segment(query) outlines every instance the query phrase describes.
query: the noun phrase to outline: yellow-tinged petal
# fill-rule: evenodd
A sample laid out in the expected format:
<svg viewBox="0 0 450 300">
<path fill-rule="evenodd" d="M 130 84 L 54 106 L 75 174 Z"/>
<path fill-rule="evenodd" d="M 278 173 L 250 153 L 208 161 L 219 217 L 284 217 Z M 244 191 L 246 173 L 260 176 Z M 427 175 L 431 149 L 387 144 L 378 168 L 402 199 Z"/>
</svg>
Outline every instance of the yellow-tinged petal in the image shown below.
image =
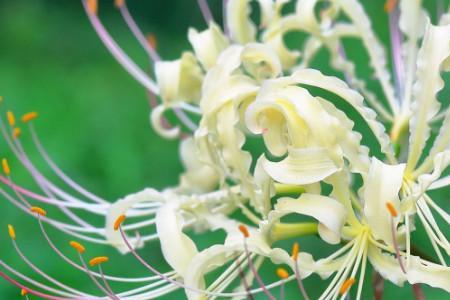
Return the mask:
<svg viewBox="0 0 450 300">
<path fill-rule="evenodd" d="M 203 73 L 194 55 L 190 52 L 184 52 L 179 60 L 171 61 L 160 61 L 155 64 L 155 73 L 158 85 L 160 89 L 160 95 L 166 106 L 171 106 L 180 101 L 184 102 L 197 103 L 200 99 L 200 94 L 203 77 Z"/>
<path fill-rule="evenodd" d="M 374 157 L 370 168 L 368 176 L 364 183 L 364 215 L 375 239 L 382 240 L 389 245 L 392 245 L 391 215 L 387 207 L 388 203 L 394 210 L 399 211 L 400 203 L 398 194 L 402 185 L 405 166 L 404 164 L 394 165 L 385 164 Z M 394 220 L 396 225 L 399 220 Z"/>
<path fill-rule="evenodd" d="M 194 50 L 196 56 L 205 69 L 207 70 L 216 64 L 218 58 L 221 52 L 227 47 L 229 43 L 226 37 L 216 23 L 211 22 L 208 29 L 201 32 L 195 31 L 197 30 L 190 28 L 188 34 L 188 38 Z"/>
</svg>

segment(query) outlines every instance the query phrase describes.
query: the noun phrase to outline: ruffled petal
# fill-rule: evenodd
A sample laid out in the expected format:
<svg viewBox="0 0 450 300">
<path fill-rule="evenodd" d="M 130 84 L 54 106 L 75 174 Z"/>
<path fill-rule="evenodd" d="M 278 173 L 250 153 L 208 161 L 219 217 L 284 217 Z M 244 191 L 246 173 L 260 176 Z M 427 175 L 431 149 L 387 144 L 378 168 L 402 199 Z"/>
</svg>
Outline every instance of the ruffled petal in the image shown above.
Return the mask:
<svg viewBox="0 0 450 300">
<path fill-rule="evenodd" d="M 406 268 L 406 274 L 402 272 L 396 258 L 390 254 L 384 253 L 375 246 L 371 245 L 368 251 L 368 257 L 375 270 L 379 272 L 381 276 L 399 286 L 402 286 L 405 281 L 407 281 L 411 284 L 421 283 L 450 292 L 450 268 L 425 261 L 416 256 L 410 256 L 409 264 Z"/>
<path fill-rule="evenodd" d="M 300 185 L 316 183 L 324 179 L 334 173 L 340 170 L 341 166 L 336 163 L 330 158 L 330 154 L 327 148 L 317 147 L 295 149 L 297 148 L 290 149 L 287 157 L 279 162 L 272 162 L 266 159 L 263 163 L 264 170 L 276 181 L 287 184 L 293 184 Z"/>
<path fill-rule="evenodd" d="M 260 224 L 261 231 L 270 234 L 272 227 L 284 216 L 291 214 L 298 214 L 310 216 L 318 220 L 321 225 L 321 229 L 319 229 L 319 236 L 327 242 L 331 244 L 337 244 L 340 240 L 341 230 L 346 221 L 347 214 L 343 205 L 334 199 L 329 197 L 319 195 L 303 193 L 298 199 L 295 199 L 286 197 L 280 198 L 274 208 L 269 214 L 268 220 Z"/>
<path fill-rule="evenodd" d="M 212 22 L 211 22 L 208 29 L 201 32 L 199 32 L 194 29 L 189 29 L 188 36 L 189 41 L 193 48 L 196 56 L 204 68 L 207 70 L 214 66 L 220 53 L 230 44 L 218 25 Z"/>
<path fill-rule="evenodd" d="M 167 107 L 163 104 L 161 104 L 153 109 L 151 112 L 150 117 L 150 121 L 152 125 L 152 128 L 161 136 L 167 139 L 176 139 L 180 134 L 180 128 L 179 126 L 168 128 L 165 127 L 163 123 L 164 114 L 167 109 Z"/>
<path fill-rule="evenodd" d="M 166 106 L 171 106 L 175 103 L 180 101 L 189 102 L 199 102 L 201 87 L 203 79 L 203 73 L 194 55 L 189 52 L 184 52 L 180 59 L 173 61 L 158 61 L 155 65 L 155 73 L 158 85 L 160 89 L 160 95 Z"/>
<path fill-rule="evenodd" d="M 450 25 L 444 26 L 435 26 L 428 24 L 423 42 L 417 58 L 417 72 L 416 81 L 413 88 L 412 116 L 410 120 L 410 132 L 409 153 L 407 163 L 407 171 L 412 172 L 420 158 L 425 144 L 429 137 L 430 133 L 430 127 L 429 123 L 434 116 L 439 112 L 440 104 L 435 95 L 443 88 L 444 84 L 440 74 L 442 63 L 450 56 Z"/>
<path fill-rule="evenodd" d="M 233 40 L 240 44 L 245 44 L 251 42 L 255 40 L 256 30 L 255 24 L 251 21 L 250 16 L 251 9 L 250 8 L 250 0 L 229 0 L 226 7 L 227 13 L 227 20 L 226 20 L 231 36 Z"/>
<path fill-rule="evenodd" d="M 242 52 L 241 57 L 243 64 L 244 68 L 255 78 L 260 81 L 278 76 L 281 72 L 281 64 L 277 55 L 271 48 L 266 45 L 257 43 L 250 43 L 245 46 Z"/>
</svg>

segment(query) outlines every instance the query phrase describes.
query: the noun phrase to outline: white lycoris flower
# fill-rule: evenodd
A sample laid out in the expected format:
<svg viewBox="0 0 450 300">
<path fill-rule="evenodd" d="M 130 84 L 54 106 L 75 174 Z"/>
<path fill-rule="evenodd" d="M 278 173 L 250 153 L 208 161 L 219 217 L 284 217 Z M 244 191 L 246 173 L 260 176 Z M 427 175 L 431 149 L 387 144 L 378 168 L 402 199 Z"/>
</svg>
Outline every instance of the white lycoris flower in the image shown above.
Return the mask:
<svg viewBox="0 0 450 300">
<path fill-rule="evenodd" d="M 13 114 L 7 113 L 9 127 L 0 122 L 2 133 L 14 153 L 34 178 L 44 195 L 33 193 L 11 182 L 7 160 L 1 161 L 6 176 L 0 178 L 13 192 L 0 191 L 5 198 L 36 217 L 47 240 L 58 255 L 71 265 L 87 273 L 104 295 L 91 295 L 51 280 L 59 289 L 32 281 L 1 261 L 2 266 L 37 288 L 25 287 L 0 270 L 0 275 L 33 294 L 51 299 L 73 298 L 150 299 L 183 287 L 189 300 L 225 297 L 240 299 L 262 293 L 270 299 L 275 299 L 272 288 L 279 287 L 282 300 L 286 282 L 296 280 L 303 298 L 310 299 L 302 280 L 314 273 L 325 279 L 333 277 L 319 299 L 345 298 L 357 283 L 356 298 L 360 300 L 368 261 L 382 278 L 401 286 L 406 281 L 414 286 L 414 293 L 420 299 L 421 283 L 450 292 L 450 268 L 446 266 L 450 245 L 441 226 L 449 226 L 450 215 L 429 196 L 429 191 L 447 187 L 450 183 L 446 170 L 450 162 L 450 108 L 436 97 L 444 84 L 440 73 L 450 69 L 450 13 L 440 16 L 439 25 L 432 25 L 420 0 L 387 1 L 395 85 L 387 68 L 387 57 L 361 4 L 356 0 L 297 0 L 292 10 L 287 0 L 257 0 L 260 21 L 252 19 L 252 0 L 224 0 L 224 29 L 212 19 L 206 0 L 198 1 L 207 24 L 203 31 L 189 29 L 188 38 L 193 50 L 184 52 L 178 60 L 163 62 L 133 20 L 124 1 L 115 1 L 120 13 L 154 64 L 155 80 L 140 69 L 112 38 L 99 20 L 96 0 L 82 0 L 90 21 L 104 44 L 130 74 L 162 103 L 152 100 L 151 122 L 158 133 L 168 139 L 180 138 L 180 157 L 185 168 L 178 185 L 161 191 L 150 188 L 126 196 L 112 204 L 82 188 L 64 174 L 46 153 L 31 124 L 30 129 L 38 150 L 56 174 L 85 199 L 80 199 L 60 189 L 40 173 L 23 150 Z M 90 271 L 84 259 L 84 246 L 74 241 L 70 245 L 79 252 L 81 265 L 62 254 L 46 233 L 44 221 L 81 240 L 110 245 L 133 256 L 153 274 L 149 277 L 124 278 L 105 275 L 100 265 L 109 258 L 97 257 L 90 261 L 91 266 L 99 266 L 98 272 Z M 379 98 L 359 76 L 357 68 L 345 51 L 345 39 L 361 39 L 382 94 Z M 276 242 L 316 234 L 325 245 L 338 248 L 326 258 L 318 259 L 295 243 L 291 255 Z M 160 242 L 162 255 L 172 271 L 162 273 L 141 257 L 135 250 L 156 238 Z M 416 217 L 420 220 L 437 255 L 437 260 L 426 258 L 415 249 L 411 238 Z M 371 155 L 352 119 L 341 108 L 343 104 L 351 108 L 376 144 L 384 160 Z M 331 67 L 343 73 L 343 80 L 310 67 L 321 48 L 329 52 Z M 31 205 L 27 198 L 57 207 L 74 222 L 66 223 L 51 219 L 42 208 Z M 189 233 L 207 234 L 218 229 L 227 235 L 222 242 L 205 246 Z M 94 226 L 73 213 L 71 209 L 80 209 L 106 218 L 106 228 Z M 303 45 L 295 50 L 285 45 L 286 35 L 296 30 L 307 34 Z M 281 265 L 276 272 L 280 280 L 269 283 L 259 270 L 268 259 L 272 265 Z M 252 154 L 246 144 L 250 136 L 261 139 L 264 149 Z M 116 293 L 113 282 L 142 283 L 139 287 Z M 172 126 L 163 115 L 172 109 L 181 124 Z M 8 230 L 17 251 L 33 269 L 18 247 L 13 226 Z M 31 112 L 22 119 L 27 123 L 37 116 Z M 434 125 L 441 123 L 436 137 L 431 134 Z M 292 217 L 309 221 L 287 222 Z M 423 151 L 428 142 L 431 151 Z M 436 221 L 435 214 L 445 222 Z"/>
</svg>

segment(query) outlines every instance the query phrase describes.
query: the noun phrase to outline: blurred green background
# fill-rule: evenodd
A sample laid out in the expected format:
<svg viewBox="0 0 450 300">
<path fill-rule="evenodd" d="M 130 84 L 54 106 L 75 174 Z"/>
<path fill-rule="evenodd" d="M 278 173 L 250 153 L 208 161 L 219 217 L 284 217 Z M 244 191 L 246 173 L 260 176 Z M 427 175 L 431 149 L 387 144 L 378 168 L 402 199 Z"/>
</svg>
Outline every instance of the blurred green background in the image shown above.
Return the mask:
<svg viewBox="0 0 450 300">
<path fill-rule="evenodd" d="M 109 54 L 92 29 L 79 1 L 67 0 L 4 1 L 0 1 L 0 93 L 5 99 L 0 110 L 3 117 L 6 110 L 13 110 L 17 116 L 32 110 L 38 111 L 40 116 L 35 125 L 45 147 L 59 166 L 76 181 L 89 190 L 111 201 L 149 186 L 160 188 L 176 184 L 182 168 L 179 161 L 177 142 L 160 139 L 151 128 L 148 120 L 149 110 L 146 93 Z M 39 278 L 18 257 L 14 251 L 6 231 L 6 224 L 15 224 L 19 245 L 32 262 L 66 284 L 91 292 L 97 291 L 86 275 L 73 269 L 56 256 L 46 244 L 39 232 L 37 223 L 3 199 L 0 203 L 2 214 L 0 222 L 0 258 L 32 278 Z M 156 34 L 159 54 L 165 59 L 174 59 L 189 46 L 186 33 L 189 25 L 202 30 L 205 26 L 195 0 L 171 0 L 137 1 L 127 3 L 143 31 Z M 132 36 L 111 1 L 100 1 L 100 15 L 106 26 L 124 49 L 146 70 L 149 66 L 146 56 Z M 150 276 L 132 257 L 119 255 L 115 249 L 87 244 L 89 256 L 110 255 L 111 262 L 104 266 L 108 273 L 124 276 Z M 388 45 L 387 17 L 383 10 L 384 0 L 363 1 L 380 38 Z M 7 148 L 6 143 L 1 143 L 0 156 L 9 158 L 14 180 L 32 189 L 37 190 L 26 173 Z M 168 269 L 162 262 L 158 243 L 150 243 L 141 251 L 142 255 L 162 269 Z M 31 145 L 28 132 L 24 131 L 23 140 L 29 155 L 49 178 L 55 178 Z M 76 260 L 72 249 L 66 245 L 71 238 L 47 226 L 50 234 L 64 253 Z M 356 46 L 348 50 L 348 55 L 361 62 L 358 66 L 359 74 L 370 75 L 365 54 Z M 0 299 L 20 299 L 20 290 L 0 279 Z M 410 287 L 401 289 L 386 282 L 385 300 L 400 296 L 412 298 Z M 314 299 L 326 285 L 315 276 L 305 282 Z M 324 251 L 315 237 L 301 239 L 302 247 L 316 249 L 313 255 L 318 258 Z M 428 299 L 443 299 L 448 296 L 441 291 L 425 288 Z M 327 53 L 321 53 L 314 66 L 328 71 Z M 210 0 L 216 20 L 220 20 L 220 0 Z M 211 243 L 211 239 L 220 240 L 221 234 L 198 237 L 203 245 Z M 184 292 L 178 291 L 160 299 L 184 299 Z M 371 299 L 370 275 L 368 276 L 363 299 Z M 429 243 L 419 229 L 417 242 L 427 248 Z M 294 285 L 288 285 L 288 298 L 295 298 L 297 291 Z M 270 266 L 261 271 L 270 273 L 266 278 L 274 279 Z M 436 9 L 434 1 L 426 1 L 432 12 Z M 91 220 L 100 226 L 104 220 Z M 371 144 L 370 138 L 365 137 L 366 142 Z M 126 286 L 116 286 L 118 290 Z"/>
</svg>

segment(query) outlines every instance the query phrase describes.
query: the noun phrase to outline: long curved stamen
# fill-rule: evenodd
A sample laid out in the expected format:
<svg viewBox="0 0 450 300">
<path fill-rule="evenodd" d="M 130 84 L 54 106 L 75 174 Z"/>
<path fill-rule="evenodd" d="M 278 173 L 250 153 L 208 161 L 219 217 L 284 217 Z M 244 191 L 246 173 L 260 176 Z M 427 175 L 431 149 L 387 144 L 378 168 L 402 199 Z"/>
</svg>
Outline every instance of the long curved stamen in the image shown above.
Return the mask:
<svg viewBox="0 0 450 300">
<path fill-rule="evenodd" d="M 259 285 L 262 289 L 264 293 L 269 299 L 274 300 L 275 300 L 275 297 L 269 292 L 261 278 L 258 273 L 254 265 L 249 252 L 246 239 L 249 238 L 249 232 L 246 226 L 240 224 L 239 229 L 244 237 L 243 244 L 244 242 L 244 248 L 245 254 L 247 258 L 249 267 L 253 274 Z"/>
<path fill-rule="evenodd" d="M 55 300 L 89 300 L 86 298 L 82 298 L 78 297 L 72 298 L 59 297 L 46 294 L 32 289 L 24 285 L 23 285 L 10 277 L 2 271 L 0 269 L 0 276 L 12 284 L 22 289 L 26 289 L 27 290 L 29 294 L 31 294 L 35 295 L 44 299 Z"/>
<path fill-rule="evenodd" d="M 93 27 L 102 41 L 106 47 L 110 52 L 123 67 L 140 83 L 145 87 L 154 93 L 158 95 L 159 90 L 155 82 L 148 77 L 125 53 L 117 44 L 109 34 L 103 25 L 100 21 L 97 15 L 97 11 L 89 10 L 89 2 L 97 2 L 96 0 L 86 1 L 87 0 L 82 0 L 83 5 L 85 8 L 88 17 Z"/>
<path fill-rule="evenodd" d="M 400 269 L 401 267 L 402 272 L 406 274 L 406 271 L 401 257 L 400 252 L 397 241 L 396 233 L 396 229 L 395 225 L 394 220 L 398 215 L 398 214 L 394 206 L 391 202 L 386 202 L 386 207 L 389 212 L 391 216 L 391 230 L 393 245 L 394 249 L 396 253 L 396 257 L 399 263 Z"/>
<path fill-rule="evenodd" d="M 413 293 L 415 297 L 416 300 L 424 300 L 426 299 L 422 289 L 420 283 L 417 283 L 412 285 Z"/>
<path fill-rule="evenodd" d="M 353 278 L 349 278 L 343 283 L 339 291 L 339 294 L 342 295 L 346 294 L 354 284 L 357 281 Z"/>
<path fill-rule="evenodd" d="M 241 281 L 243 285 L 245 290 L 248 294 L 247 296 L 249 300 L 254 300 L 254 298 L 252 294 L 250 292 L 250 288 L 245 277 L 245 273 L 244 275 L 241 265 L 241 261 L 240 263 L 238 257 L 236 257 L 235 260 L 235 262 L 237 266 L 239 275 L 241 279 Z"/>
<path fill-rule="evenodd" d="M 280 287 L 280 300 L 284 300 L 285 294 L 284 296 L 285 292 L 284 290 L 285 288 L 285 280 L 289 278 L 289 275 L 287 271 L 283 268 L 278 268 L 276 272 L 278 276 L 282 281 L 282 285 Z"/>
<path fill-rule="evenodd" d="M 207 0 L 197 0 L 197 2 L 199 6 L 204 19 L 207 24 L 209 24 L 213 19 L 211 12 L 211 11 L 207 2 Z"/>
<path fill-rule="evenodd" d="M 125 0 L 120 1 L 116 1 L 116 6 L 119 10 L 125 22 L 135 37 L 147 53 L 152 61 L 155 62 L 160 60 L 159 54 L 155 51 L 155 47 L 151 47 L 147 41 L 144 35 L 135 21 L 129 11 Z"/>
<path fill-rule="evenodd" d="M 70 265 L 79 270 L 85 272 L 85 268 L 77 264 L 62 253 L 54 244 L 48 235 L 41 221 L 39 219 L 39 224 L 41 232 L 43 233 L 44 237 L 49 245 L 55 253 Z M 120 282 L 144 282 L 151 281 L 155 280 L 159 278 L 159 276 L 155 276 L 138 278 L 127 278 L 111 276 L 105 276 L 108 280 Z M 71 244 L 71 246 L 79 252 L 84 247 L 80 244 L 81 247 L 75 246 Z M 92 271 L 91 274 L 96 277 L 100 278 L 101 276 L 100 274 Z M 175 273 L 173 272 L 166 274 L 167 276 L 171 276 Z M 75 243 L 79 244 L 78 242 Z"/>
<path fill-rule="evenodd" d="M 34 271 L 45 279 L 62 289 L 68 291 L 68 292 L 61 291 L 57 292 L 63 296 L 70 297 L 76 295 L 85 297 L 92 296 L 72 288 L 62 283 L 50 276 L 35 265 L 25 256 L 19 247 L 16 241 L 16 236 L 13 226 L 8 227 L 9 232 L 14 248 L 16 252 L 23 261 Z M 10 232 L 13 231 L 13 234 Z"/>
<path fill-rule="evenodd" d="M 298 263 L 298 256 L 300 249 L 299 245 L 297 242 L 293 244 L 291 256 L 294 262 L 294 267 L 296 280 L 300 291 L 302 295 L 305 300 L 309 300 L 310 299 L 303 284 L 299 270 Z"/>
<path fill-rule="evenodd" d="M 106 288 L 101 285 L 96 278 L 92 275 L 91 271 L 88 267 L 83 257 L 82 253 L 78 252 L 78 255 L 81 262 L 83 266 L 85 272 L 89 277 L 94 284 L 104 293 L 111 298 L 117 300 L 119 300 L 119 298 L 113 294 L 109 292 Z M 108 261 L 108 257 L 97 257 L 90 260 L 89 263 L 92 266 L 98 265 L 107 261 Z M 99 278 L 103 279 L 104 277 L 101 273 Z"/>
<path fill-rule="evenodd" d="M 246 296 L 246 293 L 237 292 L 233 293 L 216 293 L 187 286 L 184 284 L 160 272 L 146 262 L 136 251 L 131 245 L 124 232 L 120 225 L 119 230 L 123 241 L 130 252 L 142 265 L 154 273 L 159 276 L 164 280 L 178 287 L 203 295 L 213 296 L 228 297 L 235 297 Z M 282 284 L 280 280 L 279 282 L 275 282 L 267 286 L 267 290 L 268 289 L 274 288 Z M 255 294 L 264 291 L 261 287 L 250 291 L 250 293 Z"/>
</svg>

